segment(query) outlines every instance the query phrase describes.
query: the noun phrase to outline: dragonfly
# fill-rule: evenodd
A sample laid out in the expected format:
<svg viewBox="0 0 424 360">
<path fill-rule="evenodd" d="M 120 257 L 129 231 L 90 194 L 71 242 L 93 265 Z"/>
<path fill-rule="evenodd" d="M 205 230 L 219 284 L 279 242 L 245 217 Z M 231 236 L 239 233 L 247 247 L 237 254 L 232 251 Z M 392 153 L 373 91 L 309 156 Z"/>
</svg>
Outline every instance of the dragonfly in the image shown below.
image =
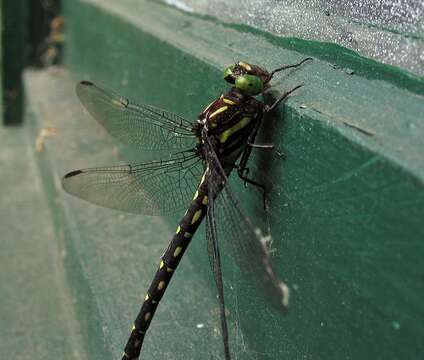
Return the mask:
<svg viewBox="0 0 424 360">
<path fill-rule="evenodd" d="M 270 72 L 260 66 L 241 61 L 236 62 L 224 69 L 224 79 L 231 84 L 230 90 L 215 100 L 202 111 L 194 123 L 171 112 L 148 105 L 134 103 L 89 81 L 81 81 L 76 88 L 77 96 L 90 115 L 120 142 L 145 151 L 166 151 L 169 156 L 155 160 L 136 164 L 91 168 L 69 172 L 62 178 L 62 185 L 66 192 L 92 203 L 105 207 L 133 213 L 160 215 L 186 210 L 167 249 L 161 257 L 159 266 L 134 323 L 121 360 L 134 360 L 139 358 L 144 338 L 160 301 L 183 255 L 202 220 L 206 217 L 206 238 L 209 260 L 217 290 L 224 355 L 226 360 L 231 360 L 219 241 L 226 241 L 232 253 L 232 258 L 259 290 L 270 302 L 283 309 L 288 307 L 289 287 L 278 278 L 271 262 L 267 245 L 244 212 L 230 186 L 228 178 L 234 169 L 243 181 L 259 188 L 266 199 L 266 187 L 249 176 L 247 163 L 253 149 L 273 149 L 274 145 L 254 143 L 265 114 L 276 108 L 278 104 L 303 85 L 299 85 L 285 92 L 270 106 L 255 97 L 270 89 L 270 81 L 277 72 L 291 68 L 297 68 L 312 58 L 306 58 L 296 64 L 284 65 Z"/>
</svg>

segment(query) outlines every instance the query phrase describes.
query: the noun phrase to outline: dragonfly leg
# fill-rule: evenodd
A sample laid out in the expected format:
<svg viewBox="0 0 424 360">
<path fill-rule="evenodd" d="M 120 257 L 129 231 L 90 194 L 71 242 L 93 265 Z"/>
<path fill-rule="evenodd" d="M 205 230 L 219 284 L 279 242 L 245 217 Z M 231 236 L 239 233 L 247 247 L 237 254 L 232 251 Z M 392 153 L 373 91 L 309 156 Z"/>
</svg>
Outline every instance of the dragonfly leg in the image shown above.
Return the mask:
<svg viewBox="0 0 424 360">
<path fill-rule="evenodd" d="M 261 190 L 263 194 L 263 200 L 264 210 L 266 210 L 266 200 L 267 194 L 266 187 L 262 184 L 246 176 L 245 173 L 247 174 L 249 171 L 249 169 L 245 167 L 243 168 L 238 168 L 238 172 L 237 172 L 240 179 L 242 179 L 245 183 L 246 184 L 248 183 L 261 189 Z"/>
<path fill-rule="evenodd" d="M 275 152 L 279 158 L 280 157 L 283 160 L 287 160 L 287 154 L 279 150 L 275 149 Z"/>
<path fill-rule="evenodd" d="M 249 174 L 250 170 L 250 168 L 246 167 L 245 166 L 242 170 L 239 165 L 236 165 L 237 170 L 239 171 L 240 168 L 243 175 L 245 175 Z"/>
<path fill-rule="evenodd" d="M 280 102 L 284 100 L 292 93 L 296 90 L 303 86 L 305 84 L 301 84 L 285 92 L 271 105 L 265 105 L 264 108 L 264 112 L 267 113 L 273 110 Z"/>
</svg>

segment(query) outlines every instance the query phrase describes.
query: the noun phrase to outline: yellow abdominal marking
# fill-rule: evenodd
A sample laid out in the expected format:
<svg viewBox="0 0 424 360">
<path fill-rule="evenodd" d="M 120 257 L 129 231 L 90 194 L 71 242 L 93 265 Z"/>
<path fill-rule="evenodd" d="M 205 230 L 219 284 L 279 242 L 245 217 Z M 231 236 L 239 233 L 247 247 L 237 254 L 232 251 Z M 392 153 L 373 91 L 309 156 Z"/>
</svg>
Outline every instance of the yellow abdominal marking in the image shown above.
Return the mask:
<svg viewBox="0 0 424 360">
<path fill-rule="evenodd" d="M 219 141 L 222 143 L 224 143 L 232 134 L 241 129 L 250 123 L 251 119 L 250 117 L 244 117 L 237 123 L 233 126 L 223 132 L 219 135 Z"/>
<path fill-rule="evenodd" d="M 202 199 L 202 204 L 205 205 L 207 205 L 208 201 L 208 196 L 204 196 L 203 201 Z"/>
<path fill-rule="evenodd" d="M 202 210 L 200 209 L 196 211 L 192 219 L 191 224 L 193 224 L 197 222 L 201 216 L 202 212 Z"/>
<path fill-rule="evenodd" d="M 147 293 L 144 299 L 146 302 L 149 298 L 149 295 Z"/>
<path fill-rule="evenodd" d="M 224 106 L 220 108 L 211 114 L 209 117 L 210 118 L 214 117 L 214 116 L 227 110 L 228 108 L 228 106 Z"/>
<path fill-rule="evenodd" d="M 223 99 L 224 103 L 231 105 L 235 105 L 236 103 L 229 99 L 225 98 Z"/>
<path fill-rule="evenodd" d="M 174 270 L 166 265 L 165 264 L 163 260 L 160 262 L 160 268 L 161 270 L 164 266 L 166 267 L 166 271 L 168 272 L 172 272 Z"/>
<path fill-rule="evenodd" d="M 181 229 L 179 225 L 176 231 L 177 235 L 181 230 Z"/>
<path fill-rule="evenodd" d="M 176 257 L 181 253 L 182 249 L 181 245 L 180 247 L 179 245 L 174 251 L 173 256 Z"/>
<path fill-rule="evenodd" d="M 185 232 L 184 236 L 185 238 L 189 238 L 192 237 L 192 234 L 188 232 Z"/>
<path fill-rule="evenodd" d="M 151 315 L 151 313 L 149 312 L 145 314 L 144 319 L 146 321 L 148 321 L 150 319 Z"/>
<path fill-rule="evenodd" d="M 165 286 L 165 281 L 160 281 L 157 287 L 158 290 L 162 290 Z"/>
<path fill-rule="evenodd" d="M 250 65 L 244 62 L 240 61 L 238 64 L 242 67 L 246 69 L 247 71 L 251 71 L 252 69 Z"/>
</svg>

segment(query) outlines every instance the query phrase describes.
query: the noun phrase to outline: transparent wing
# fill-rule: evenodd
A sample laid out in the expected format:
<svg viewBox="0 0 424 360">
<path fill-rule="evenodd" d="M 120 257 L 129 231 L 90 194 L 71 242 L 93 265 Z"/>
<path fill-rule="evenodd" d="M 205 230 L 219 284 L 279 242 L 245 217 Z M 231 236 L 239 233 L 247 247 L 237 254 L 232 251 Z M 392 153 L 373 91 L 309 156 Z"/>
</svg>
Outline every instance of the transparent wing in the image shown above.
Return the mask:
<svg viewBox="0 0 424 360">
<path fill-rule="evenodd" d="M 210 203 L 208 209 L 209 213 L 207 217 L 207 229 L 208 253 L 218 288 L 218 293 L 222 292 L 221 272 L 219 268 L 219 247 L 218 242 L 225 243 L 225 248 L 231 250 L 231 257 L 249 280 L 264 294 L 266 298 L 279 308 L 284 310 L 288 306 L 289 288 L 278 279 L 272 267 L 264 238 L 260 235 L 260 231 L 256 230 L 244 213 L 231 189 L 226 175 L 211 144 L 209 139 L 205 136 L 205 153 L 208 169 L 208 187 Z"/>
<path fill-rule="evenodd" d="M 217 289 L 218 295 L 221 327 L 224 349 L 224 354 L 225 360 L 229 360 L 231 358 L 230 354 L 228 328 L 226 316 L 224 291 L 221 265 L 220 252 L 218 240 L 219 239 L 216 225 L 215 208 L 215 198 L 217 194 L 215 191 L 215 187 L 208 185 L 208 206 L 206 221 L 206 234 L 208 254 L 211 267 Z M 214 172 L 208 171 L 207 176 L 211 176 Z M 208 184 L 214 179 L 208 178 Z"/>
<path fill-rule="evenodd" d="M 147 105 L 139 105 L 132 103 L 128 100 L 114 93 L 101 88 L 94 84 L 88 81 L 81 81 L 76 88 L 76 92 L 81 102 L 87 110 L 109 133 L 123 143 L 147 150 L 180 150 L 194 147 L 195 141 L 195 137 L 191 130 L 192 124 L 183 118 L 177 115 L 155 107 Z"/>
<path fill-rule="evenodd" d="M 188 152 L 180 154 L 169 160 L 161 160 L 143 163 L 134 166 L 128 165 L 78 170 L 69 173 L 63 177 L 62 182 L 64 189 L 69 193 L 87 201 L 101 206 L 128 212 L 150 215 L 166 214 L 181 210 L 186 209 L 196 190 L 203 173 L 203 165 L 198 156 Z"/>
</svg>

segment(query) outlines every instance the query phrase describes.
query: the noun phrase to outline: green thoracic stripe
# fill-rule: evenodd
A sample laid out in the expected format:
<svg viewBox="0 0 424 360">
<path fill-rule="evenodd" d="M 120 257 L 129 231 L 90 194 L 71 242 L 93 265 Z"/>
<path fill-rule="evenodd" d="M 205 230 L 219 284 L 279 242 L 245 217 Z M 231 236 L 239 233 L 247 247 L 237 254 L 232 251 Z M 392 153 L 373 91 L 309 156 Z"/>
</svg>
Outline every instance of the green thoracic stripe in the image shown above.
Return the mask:
<svg viewBox="0 0 424 360">
<path fill-rule="evenodd" d="M 239 130 L 243 128 L 249 124 L 251 122 L 252 118 L 250 117 L 244 117 L 234 125 L 220 134 L 219 137 L 220 142 L 223 143 L 227 141 L 230 136 Z"/>
</svg>

